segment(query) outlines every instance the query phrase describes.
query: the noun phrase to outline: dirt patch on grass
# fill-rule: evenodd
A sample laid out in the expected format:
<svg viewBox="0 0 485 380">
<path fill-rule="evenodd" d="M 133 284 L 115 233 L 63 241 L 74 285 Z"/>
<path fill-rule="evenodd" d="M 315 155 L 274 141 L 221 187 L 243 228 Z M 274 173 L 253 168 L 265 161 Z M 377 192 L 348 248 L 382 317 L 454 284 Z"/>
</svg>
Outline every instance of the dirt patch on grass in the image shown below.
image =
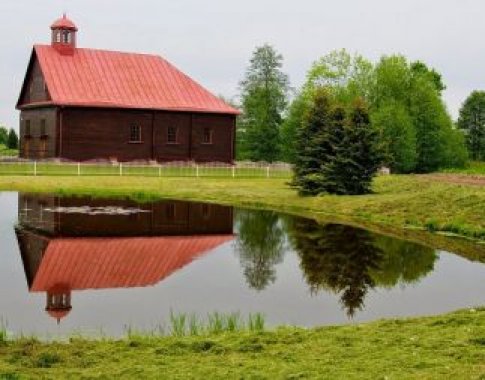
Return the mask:
<svg viewBox="0 0 485 380">
<path fill-rule="evenodd" d="M 454 174 L 427 174 L 425 175 L 419 175 L 420 178 L 428 179 L 430 180 L 443 182 L 455 184 L 460 184 L 481 186 L 485 186 L 485 175 L 476 175 Z"/>
</svg>

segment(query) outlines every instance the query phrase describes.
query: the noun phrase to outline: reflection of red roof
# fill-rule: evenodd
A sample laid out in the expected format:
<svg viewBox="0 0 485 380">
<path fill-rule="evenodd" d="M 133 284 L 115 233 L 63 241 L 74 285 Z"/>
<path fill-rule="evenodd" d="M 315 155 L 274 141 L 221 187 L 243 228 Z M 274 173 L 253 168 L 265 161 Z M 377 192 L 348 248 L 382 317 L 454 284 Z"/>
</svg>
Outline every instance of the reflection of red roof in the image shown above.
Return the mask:
<svg viewBox="0 0 485 380">
<path fill-rule="evenodd" d="M 214 95 L 159 56 L 143 54 L 127 53 L 92 49 L 76 48 L 73 55 L 62 55 L 54 47 L 45 45 L 35 45 L 34 49 L 44 76 L 51 100 L 42 103 L 56 105 L 145 109 L 168 110 L 233 114 L 238 114 L 239 112 Z"/>
<path fill-rule="evenodd" d="M 31 287 L 32 292 L 47 291 L 57 284 L 66 284 L 72 290 L 112 288 L 125 287 L 138 287 L 154 285 L 175 271 L 190 263 L 198 256 L 217 247 L 222 244 L 233 239 L 233 235 L 217 235 L 213 236 L 111 238 L 62 238 L 51 240 L 46 250 Z"/>
<path fill-rule="evenodd" d="M 51 29 L 67 29 L 77 31 L 77 27 L 76 26 L 71 20 L 67 18 L 65 14 L 64 14 L 62 18 L 58 19 L 51 25 Z"/>
</svg>

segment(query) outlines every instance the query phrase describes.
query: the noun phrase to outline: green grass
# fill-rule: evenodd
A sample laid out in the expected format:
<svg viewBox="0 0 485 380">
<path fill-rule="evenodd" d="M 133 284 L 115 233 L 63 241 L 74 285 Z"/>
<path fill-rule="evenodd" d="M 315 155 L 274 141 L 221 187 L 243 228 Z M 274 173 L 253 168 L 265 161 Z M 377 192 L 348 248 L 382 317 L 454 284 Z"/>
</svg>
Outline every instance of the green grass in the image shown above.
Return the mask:
<svg viewBox="0 0 485 380">
<path fill-rule="evenodd" d="M 284 327 L 271 331 L 241 331 L 202 335 L 158 337 L 151 335 L 132 335 L 120 340 L 72 338 L 69 342 L 40 342 L 33 338 L 10 341 L 0 347 L 0 378 L 14 379 L 19 378 L 112 378 L 125 379 L 140 378 L 153 379 L 158 378 L 179 379 L 194 378 L 223 379 L 243 378 L 254 379 L 306 379 L 311 378 L 344 379 L 472 379 L 483 380 L 485 376 L 485 308 L 454 312 L 443 316 L 381 321 L 364 324 L 308 329 Z"/>
<path fill-rule="evenodd" d="M 467 174 L 476 175 L 485 175 L 485 162 L 469 162 L 466 167 L 462 169 L 458 168 L 454 169 L 449 169 L 443 171 L 446 173 Z"/>
<path fill-rule="evenodd" d="M 266 167 L 257 167 L 253 168 L 243 167 L 237 167 L 233 168 L 229 166 L 215 167 L 207 166 L 203 165 L 193 166 L 184 165 L 180 166 L 172 165 L 168 166 L 150 165 L 121 164 L 93 164 L 85 163 L 81 164 L 75 163 L 35 162 L 0 162 L 0 175 L 57 176 L 133 176 L 156 177 L 209 177 L 230 178 L 234 177 L 241 178 L 285 178 L 291 178 L 291 171 L 272 168 L 268 171 Z"/>
<path fill-rule="evenodd" d="M 2 156 L 17 157 L 19 153 L 19 151 L 15 149 L 8 149 L 4 144 L 0 144 L 0 157 Z"/>
</svg>

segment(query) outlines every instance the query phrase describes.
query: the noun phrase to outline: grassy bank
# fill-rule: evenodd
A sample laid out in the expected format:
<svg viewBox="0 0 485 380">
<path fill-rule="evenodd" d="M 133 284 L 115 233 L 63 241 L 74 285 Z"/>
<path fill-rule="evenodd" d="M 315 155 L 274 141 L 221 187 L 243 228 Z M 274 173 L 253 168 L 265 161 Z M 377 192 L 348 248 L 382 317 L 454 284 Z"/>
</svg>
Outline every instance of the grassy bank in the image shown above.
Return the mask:
<svg viewBox="0 0 485 380">
<path fill-rule="evenodd" d="M 294 190 L 288 187 L 285 179 L 180 178 L 112 177 L 22 177 L 6 176 L 0 177 L 0 190 L 15 190 L 33 192 L 54 192 L 62 194 L 76 194 L 104 196 L 128 196 L 140 199 L 172 198 L 200 200 L 249 207 L 259 207 L 313 216 L 318 219 L 330 218 L 335 220 L 364 225 L 373 225 L 385 230 L 421 229 L 436 232 L 444 232 L 485 241 L 485 187 L 473 185 L 444 182 L 432 177 L 407 175 L 378 177 L 374 184 L 374 194 L 362 196 L 339 196 L 299 197 Z"/>
<path fill-rule="evenodd" d="M 467 164 L 465 168 L 456 168 L 448 169 L 443 172 L 448 173 L 455 173 L 459 174 L 478 175 L 485 175 L 485 162 L 479 162 L 477 161 L 475 162 L 472 161 Z"/>
<path fill-rule="evenodd" d="M 459 311 L 443 316 L 402 320 L 388 320 L 352 326 L 328 327 L 312 329 L 284 328 L 269 332 L 238 332 L 185 337 L 157 337 L 131 336 L 122 340 L 100 340 L 96 341 L 74 338 L 68 343 L 41 343 L 33 339 L 25 339 L 9 342 L 0 342 L 0 378 L 10 379 L 25 378 L 185 378 L 284 378 L 291 379 L 318 378 L 343 379 L 485 379 L 485 309 Z"/>
</svg>

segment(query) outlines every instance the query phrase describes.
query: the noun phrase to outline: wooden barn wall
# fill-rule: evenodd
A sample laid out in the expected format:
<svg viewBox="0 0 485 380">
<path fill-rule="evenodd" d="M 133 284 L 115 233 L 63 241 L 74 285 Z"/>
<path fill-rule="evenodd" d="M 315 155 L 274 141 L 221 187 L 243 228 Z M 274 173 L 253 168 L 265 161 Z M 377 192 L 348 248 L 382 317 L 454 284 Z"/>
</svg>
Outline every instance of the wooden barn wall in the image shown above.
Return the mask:
<svg viewBox="0 0 485 380">
<path fill-rule="evenodd" d="M 233 155 L 234 123 L 235 117 L 230 115 L 193 114 L 192 119 L 192 156 L 195 161 L 211 161 L 230 162 L 234 159 Z M 208 128 L 212 129 L 212 144 L 203 144 L 203 138 L 204 128 Z"/>
<path fill-rule="evenodd" d="M 181 201 L 163 201 L 145 204 L 141 205 L 129 200 L 108 200 L 77 197 L 69 198 L 56 197 L 49 195 L 29 195 L 19 194 L 19 216 L 20 226 L 54 236 L 71 236 L 86 237 L 107 236 L 111 237 L 181 235 L 185 236 L 213 234 L 233 234 L 233 207 Z M 94 218 L 88 214 L 78 213 L 50 213 L 41 210 L 47 207 L 79 207 L 88 205 L 95 207 L 101 207 L 112 206 L 124 208 L 140 208 L 148 212 L 126 215 L 117 215 L 101 214 Z"/>
<path fill-rule="evenodd" d="M 23 105 L 35 102 L 47 101 L 51 99 L 47 89 L 45 85 L 44 77 L 37 59 L 35 57 L 31 66 L 26 75 L 25 87 L 23 89 L 23 93 L 19 104 Z"/>
<path fill-rule="evenodd" d="M 234 115 L 196 114 L 178 112 L 146 111 L 119 109 L 101 109 L 67 108 L 62 111 L 62 123 L 61 131 L 62 139 L 61 156 L 73 160 L 112 159 L 120 161 L 151 160 L 166 161 L 188 160 L 233 162 Z M 142 132 L 142 143 L 129 143 L 131 125 L 140 125 Z M 212 144 L 202 144 L 203 128 L 210 128 L 214 131 Z M 177 143 L 171 143 L 167 142 L 167 132 L 169 127 L 177 127 Z"/>
<path fill-rule="evenodd" d="M 71 108 L 62 110 L 62 120 L 60 128 L 62 137 L 60 152 L 61 157 L 72 160 L 81 161 L 97 159 L 110 159 L 124 161 L 146 160 L 151 158 L 152 132 L 151 134 L 152 113 L 148 111 L 143 111 Z M 140 126 L 142 131 L 142 143 L 130 143 L 130 128 L 132 124 Z"/>
<path fill-rule="evenodd" d="M 57 112 L 56 108 L 38 108 L 34 109 L 22 110 L 20 116 L 20 126 L 19 130 L 20 142 L 20 157 L 24 158 L 37 159 L 56 157 L 56 153 L 57 131 L 56 126 L 57 116 Z M 41 136 L 41 128 L 42 120 L 45 120 L 45 135 Z M 26 126 L 30 121 L 30 136 L 27 136 L 26 131 Z"/>
</svg>

